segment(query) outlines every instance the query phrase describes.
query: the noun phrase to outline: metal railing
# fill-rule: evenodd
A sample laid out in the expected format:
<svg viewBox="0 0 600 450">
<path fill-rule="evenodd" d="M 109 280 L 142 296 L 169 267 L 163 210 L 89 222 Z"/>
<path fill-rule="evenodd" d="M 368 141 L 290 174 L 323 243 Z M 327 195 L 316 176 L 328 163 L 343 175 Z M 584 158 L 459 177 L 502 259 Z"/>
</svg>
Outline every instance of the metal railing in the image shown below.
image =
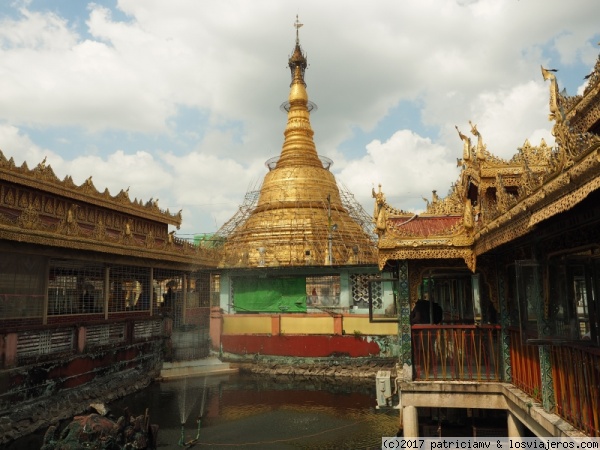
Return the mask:
<svg viewBox="0 0 600 450">
<path fill-rule="evenodd" d="M 500 325 L 412 325 L 412 337 L 414 376 L 415 380 L 454 380 L 477 381 L 497 381 L 501 379 L 501 368 Z"/>
</svg>

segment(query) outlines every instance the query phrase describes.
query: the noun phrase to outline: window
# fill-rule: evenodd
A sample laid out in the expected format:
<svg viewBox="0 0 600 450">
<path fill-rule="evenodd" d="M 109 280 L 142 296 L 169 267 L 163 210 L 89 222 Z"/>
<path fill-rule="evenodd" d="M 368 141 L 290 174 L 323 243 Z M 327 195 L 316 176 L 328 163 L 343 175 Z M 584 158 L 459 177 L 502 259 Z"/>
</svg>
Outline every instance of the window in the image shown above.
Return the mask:
<svg viewBox="0 0 600 450">
<path fill-rule="evenodd" d="M 392 278 L 393 274 L 390 272 L 384 272 L 380 274 L 376 274 L 370 278 L 368 287 L 369 291 L 369 322 L 393 322 L 397 323 L 398 319 L 397 302 L 397 279 Z"/>
<path fill-rule="evenodd" d="M 79 314 L 102 313 L 104 305 L 104 270 L 102 265 L 78 261 L 52 259 L 50 263 L 48 286 L 48 315 L 66 315 Z"/>
<path fill-rule="evenodd" d="M 369 306 L 369 285 L 371 278 L 374 278 L 374 274 L 351 274 L 350 277 L 352 296 L 352 302 L 350 306 L 353 309 L 367 309 Z M 380 301 L 380 297 L 378 298 L 376 293 L 373 293 L 373 302 L 377 304 L 378 301 Z"/>
<path fill-rule="evenodd" d="M 331 276 L 310 276 L 306 277 L 306 290 L 307 306 L 314 308 L 325 308 L 338 307 L 340 303 L 340 275 L 333 275 Z"/>
<path fill-rule="evenodd" d="M 551 337 L 570 340 L 589 340 L 599 345 L 599 324 L 598 315 L 600 302 L 598 297 L 600 284 L 600 258 L 590 250 L 585 250 L 551 259 L 548 270 L 548 322 L 550 326 L 548 333 Z"/>
<path fill-rule="evenodd" d="M 109 275 L 109 297 L 108 308 L 109 312 L 118 312 L 138 310 L 149 310 L 152 296 L 150 285 L 150 268 L 127 266 L 115 266 L 110 268 Z"/>
<path fill-rule="evenodd" d="M 474 314 L 476 309 L 479 316 L 484 315 L 484 322 L 494 323 L 495 319 L 490 311 L 494 308 L 487 296 L 487 291 L 479 275 L 473 275 L 469 272 L 449 269 L 440 269 L 431 272 L 428 277 L 423 279 L 419 288 L 419 299 L 426 300 L 431 300 L 439 305 L 443 311 L 443 323 L 448 324 L 472 324 L 474 320 Z M 480 297 L 479 307 L 475 308 L 474 302 L 474 291 L 476 287 Z"/>
<path fill-rule="evenodd" d="M 515 268 L 516 272 L 516 287 L 517 301 L 521 333 L 521 339 L 525 342 L 530 338 L 534 338 L 538 337 L 538 318 L 540 318 L 542 302 L 541 297 L 540 266 L 535 260 L 521 260 L 516 262 Z"/>
<path fill-rule="evenodd" d="M 220 306 L 220 274 L 213 274 L 210 281 L 211 285 L 210 292 L 211 290 L 211 295 L 210 306 Z"/>
<path fill-rule="evenodd" d="M 25 318 L 34 319 L 34 323 L 41 323 L 43 313 L 45 276 L 46 270 L 46 258 L 32 255 L 23 255 L 3 252 L 0 256 L 0 318 L 4 320 L 8 319 Z"/>
<path fill-rule="evenodd" d="M 188 281 L 186 308 L 210 307 L 210 275 L 203 273 L 194 273 L 189 276 Z"/>
</svg>

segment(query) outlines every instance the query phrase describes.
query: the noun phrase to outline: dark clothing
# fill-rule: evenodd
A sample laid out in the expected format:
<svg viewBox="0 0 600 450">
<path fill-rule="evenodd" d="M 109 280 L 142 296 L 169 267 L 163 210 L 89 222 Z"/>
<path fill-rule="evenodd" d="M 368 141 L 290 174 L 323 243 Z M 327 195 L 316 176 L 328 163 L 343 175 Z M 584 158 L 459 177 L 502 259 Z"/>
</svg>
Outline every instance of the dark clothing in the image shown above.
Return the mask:
<svg viewBox="0 0 600 450">
<path fill-rule="evenodd" d="M 487 307 L 484 313 L 486 317 L 484 318 L 486 322 L 490 324 L 494 324 L 498 323 L 497 316 L 497 312 L 494 305 L 490 302 L 488 301 Z"/>
<path fill-rule="evenodd" d="M 138 307 L 138 309 L 144 310 L 148 310 L 150 307 L 150 299 L 149 294 L 143 291 L 141 294 L 136 306 Z"/>
<path fill-rule="evenodd" d="M 443 311 L 440 305 L 434 302 L 430 306 L 430 302 L 426 300 L 418 300 L 415 305 L 411 312 L 410 317 L 411 324 L 438 324 L 442 322 L 443 318 Z M 433 323 L 430 319 L 430 307 L 433 314 Z"/>
<path fill-rule="evenodd" d="M 86 291 L 83 295 L 81 299 L 81 312 L 88 313 L 93 312 L 94 302 L 94 298 L 92 294 Z"/>
<path fill-rule="evenodd" d="M 173 307 L 174 294 L 171 288 L 168 288 L 167 293 L 163 294 L 164 303 L 163 304 L 164 307 L 169 309 Z"/>
</svg>

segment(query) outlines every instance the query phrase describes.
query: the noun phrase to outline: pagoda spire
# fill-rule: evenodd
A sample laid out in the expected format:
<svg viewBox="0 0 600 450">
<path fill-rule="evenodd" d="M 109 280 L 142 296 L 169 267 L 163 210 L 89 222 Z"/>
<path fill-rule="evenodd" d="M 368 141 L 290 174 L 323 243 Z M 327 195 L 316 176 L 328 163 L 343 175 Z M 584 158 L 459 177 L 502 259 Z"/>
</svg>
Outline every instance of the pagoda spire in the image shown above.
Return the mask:
<svg viewBox="0 0 600 450">
<path fill-rule="evenodd" d="M 310 114 L 316 107 L 308 98 L 304 77 L 307 61 L 300 45 L 299 29 L 302 25 L 296 16 L 296 36 L 294 50 L 288 61 L 292 77 L 288 99 L 280 106 L 287 114 L 287 122 L 284 133 L 284 140 L 279 158 L 272 158 L 266 163 L 269 171 L 265 176 L 255 206 L 238 223 L 226 242 L 224 248 L 223 267 L 253 267 L 314 266 L 344 264 L 372 264 L 376 263 L 375 246 L 370 237 L 344 206 L 335 177 L 330 170 L 331 160 L 318 156 L 310 121 Z"/>
<path fill-rule="evenodd" d="M 284 134 L 285 138 L 277 167 L 300 166 L 307 166 L 322 167 L 313 138 L 314 133 L 310 123 L 310 111 L 315 109 L 316 105 L 308 100 L 304 75 L 308 63 L 300 45 L 299 34 L 299 29 L 302 25 L 297 16 L 294 25 L 296 29 L 296 40 L 294 50 L 288 62 L 292 77 L 288 101 L 282 105 L 288 114 L 288 120 Z"/>
<path fill-rule="evenodd" d="M 292 81 L 290 86 L 292 86 L 299 76 L 301 82 L 306 86 L 304 79 L 304 73 L 307 67 L 307 61 L 306 57 L 302 51 L 300 44 L 299 35 L 299 28 L 303 26 L 303 24 L 299 22 L 298 15 L 296 15 L 296 20 L 294 26 L 296 29 L 296 38 L 295 47 L 291 57 L 289 58 L 288 65 L 290 69 Z"/>
</svg>

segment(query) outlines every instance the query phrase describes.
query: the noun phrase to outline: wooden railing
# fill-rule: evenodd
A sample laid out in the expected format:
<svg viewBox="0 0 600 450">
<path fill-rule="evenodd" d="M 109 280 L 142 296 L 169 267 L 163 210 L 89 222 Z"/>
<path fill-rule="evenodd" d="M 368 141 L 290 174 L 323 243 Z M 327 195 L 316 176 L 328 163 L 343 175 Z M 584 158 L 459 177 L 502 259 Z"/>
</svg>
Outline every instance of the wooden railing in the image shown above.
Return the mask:
<svg viewBox="0 0 600 450">
<path fill-rule="evenodd" d="M 591 347 L 564 345 L 551 347 L 552 369 L 557 414 L 577 428 L 592 436 L 600 437 L 600 349 Z"/>
<path fill-rule="evenodd" d="M 497 381 L 501 379 L 501 368 L 500 325 L 412 325 L 413 364 L 415 380 L 458 380 Z"/>
<path fill-rule="evenodd" d="M 541 402 L 541 376 L 539 352 L 539 347 L 536 345 L 528 345 L 524 343 L 519 329 L 515 328 L 509 328 L 510 344 L 510 355 L 512 370 L 512 383 L 528 395 Z"/>
</svg>

